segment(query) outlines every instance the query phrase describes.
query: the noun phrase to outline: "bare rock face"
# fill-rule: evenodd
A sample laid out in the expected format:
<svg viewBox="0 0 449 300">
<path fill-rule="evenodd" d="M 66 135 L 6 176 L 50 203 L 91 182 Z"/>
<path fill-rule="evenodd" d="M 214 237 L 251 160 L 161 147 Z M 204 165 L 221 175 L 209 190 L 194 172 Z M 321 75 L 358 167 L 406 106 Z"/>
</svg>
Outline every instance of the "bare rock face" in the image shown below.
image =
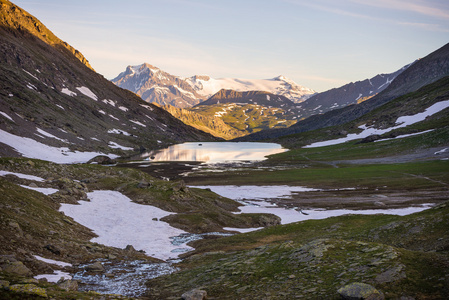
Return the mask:
<svg viewBox="0 0 449 300">
<path fill-rule="evenodd" d="M 345 286 L 338 290 L 338 294 L 339 293 L 343 299 L 350 300 L 381 300 L 385 299 L 384 295 L 379 291 L 372 286 L 367 284 L 363 283 L 356 282 Z"/>
</svg>

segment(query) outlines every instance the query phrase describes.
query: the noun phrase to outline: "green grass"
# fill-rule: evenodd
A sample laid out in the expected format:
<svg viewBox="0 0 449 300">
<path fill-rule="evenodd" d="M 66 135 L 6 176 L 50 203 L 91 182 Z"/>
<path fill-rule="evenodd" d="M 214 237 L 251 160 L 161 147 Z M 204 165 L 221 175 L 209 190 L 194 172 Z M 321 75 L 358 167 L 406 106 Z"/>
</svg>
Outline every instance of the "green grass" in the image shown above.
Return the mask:
<svg viewBox="0 0 449 300">
<path fill-rule="evenodd" d="M 249 169 L 241 172 L 236 176 L 233 172 L 209 174 L 207 178 L 200 177 L 202 184 L 209 184 L 213 185 L 217 183 L 231 185 L 273 185 L 282 184 L 303 186 L 321 188 L 349 188 L 353 187 L 366 188 L 374 188 L 386 186 L 392 189 L 397 189 L 414 190 L 426 188 L 446 188 L 449 184 L 449 178 L 447 175 L 449 171 L 449 161 L 429 161 L 394 164 L 346 165 L 341 165 L 337 168 L 330 165 L 317 162 L 312 162 L 306 161 L 311 165 L 300 168 L 290 168 L 278 170 L 273 170 L 268 172 Z"/>
</svg>

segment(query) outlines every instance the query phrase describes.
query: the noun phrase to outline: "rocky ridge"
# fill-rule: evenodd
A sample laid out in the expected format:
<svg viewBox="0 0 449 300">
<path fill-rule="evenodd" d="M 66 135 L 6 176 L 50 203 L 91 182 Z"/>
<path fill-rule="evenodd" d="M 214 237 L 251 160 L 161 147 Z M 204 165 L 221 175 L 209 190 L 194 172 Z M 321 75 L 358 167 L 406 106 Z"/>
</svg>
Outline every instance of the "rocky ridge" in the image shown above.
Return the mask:
<svg viewBox="0 0 449 300">
<path fill-rule="evenodd" d="M 146 103 L 134 94 L 118 87 L 95 72 L 80 60 L 81 54 L 77 56 L 72 53 L 71 48 L 58 39 L 35 18 L 8 1 L 2 1 L 0 36 L 0 127 L 3 145 L 0 149 L 0 155 L 18 156 L 23 154 L 13 142 L 25 137 L 46 146 L 65 148 L 72 154 L 76 152 L 91 152 L 121 155 L 142 149 L 157 149 L 171 144 L 189 140 L 216 140 L 212 136 L 184 124 L 159 107 Z"/>
</svg>

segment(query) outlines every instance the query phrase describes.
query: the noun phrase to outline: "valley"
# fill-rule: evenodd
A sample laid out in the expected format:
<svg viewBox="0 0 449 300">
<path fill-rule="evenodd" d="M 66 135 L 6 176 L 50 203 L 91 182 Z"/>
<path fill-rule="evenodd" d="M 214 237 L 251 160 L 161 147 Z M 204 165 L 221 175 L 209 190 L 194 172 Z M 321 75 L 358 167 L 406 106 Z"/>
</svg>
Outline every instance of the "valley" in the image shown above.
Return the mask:
<svg viewBox="0 0 449 300">
<path fill-rule="evenodd" d="M 212 78 L 203 74 L 185 78 L 173 75 L 147 63 L 129 67 L 111 81 L 99 74 L 79 51 L 57 37 L 39 20 L 8 0 L 0 1 L 0 299 L 402 299 L 448 299 L 449 292 L 449 43 L 393 73 L 382 74 L 320 93 L 300 85 L 283 75 L 268 79 Z"/>
</svg>

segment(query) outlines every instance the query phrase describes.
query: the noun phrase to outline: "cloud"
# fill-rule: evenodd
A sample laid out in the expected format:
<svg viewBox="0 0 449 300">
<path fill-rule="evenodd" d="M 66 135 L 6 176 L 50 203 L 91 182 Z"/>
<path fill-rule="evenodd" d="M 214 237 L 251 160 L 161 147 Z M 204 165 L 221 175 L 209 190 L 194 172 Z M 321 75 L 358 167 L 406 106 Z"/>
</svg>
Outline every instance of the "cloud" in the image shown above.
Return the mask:
<svg viewBox="0 0 449 300">
<path fill-rule="evenodd" d="M 352 2 L 367 6 L 382 8 L 392 10 L 405 11 L 412 12 L 436 18 L 444 19 L 449 21 L 449 6 L 448 2 L 443 1 L 421 0 L 378 0 L 374 1 L 360 0 L 351 0 Z"/>
<path fill-rule="evenodd" d="M 428 31 L 441 32 L 449 32 L 449 28 L 443 27 L 437 24 L 424 23 L 410 22 L 397 22 L 397 24 L 407 26 L 420 28 Z"/>
<path fill-rule="evenodd" d="M 298 5 L 325 12 L 338 15 L 379 22 L 419 28 L 424 30 L 438 32 L 448 32 L 446 21 L 449 21 L 449 2 L 430 0 L 378 0 L 374 1 L 370 0 L 344 0 L 337 2 L 330 0 L 317 0 L 313 2 L 302 0 L 285 0 L 283 1 L 291 4 Z M 431 22 L 421 22 L 404 14 L 411 12 L 420 15 L 424 18 L 429 17 L 436 19 Z M 377 15 L 373 13 L 372 8 L 377 8 L 385 12 Z M 395 13 L 396 18 L 387 17 L 389 13 Z"/>
</svg>

